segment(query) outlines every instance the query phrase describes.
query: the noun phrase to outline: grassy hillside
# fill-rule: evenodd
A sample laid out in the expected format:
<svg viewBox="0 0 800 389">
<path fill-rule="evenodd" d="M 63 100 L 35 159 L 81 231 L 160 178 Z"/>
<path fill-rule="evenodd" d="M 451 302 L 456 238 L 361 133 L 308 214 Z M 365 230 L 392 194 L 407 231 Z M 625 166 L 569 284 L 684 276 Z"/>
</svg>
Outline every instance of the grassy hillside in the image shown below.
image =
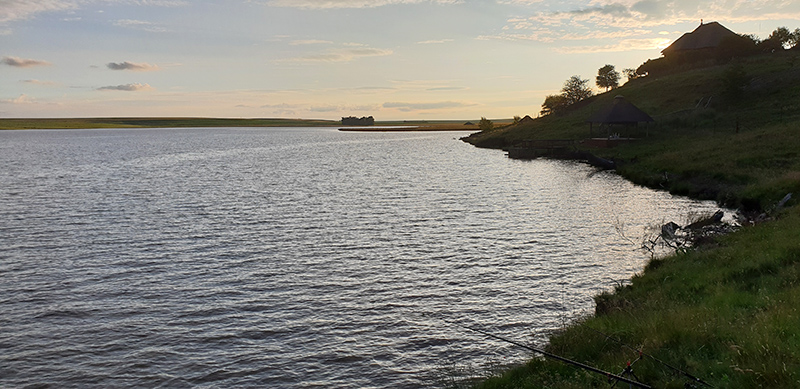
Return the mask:
<svg viewBox="0 0 800 389">
<path fill-rule="evenodd" d="M 771 215 L 770 220 L 715 239 L 702 246 L 664 259 L 655 259 L 626 286 L 596 297 L 596 315 L 579 320 L 551 337 L 548 351 L 619 375 L 629 361 L 639 382 L 659 388 L 707 387 L 689 374 L 715 387 L 736 388 L 772 387 L 800 389 L 800 209 L 792 199 L 789 209 L 777 210 L 774 204 L 789 192 L 800 198 L 800 63 L 789 53 L 747 59 L 740 64 L 750 79 L 741 99 L 725 96 L 725 79 L 731 65 L 698 69 L 668 76 L 636 80 L 616 90 L 590 99 L 561 116 L 546 117 L 522 126 L 513 126 L 472 136 L 466 140 L 482 147 L 505 147 L 524 139 L 582 138 L 588 136 L 588 124 L 583 122 L 592 112 L 609 103 L 619 93 L 658 120 L 638 142 L 613 149 L 597 149 L 589 151 L 617 160 L 619 173 L 639 183 L 720 202 Z M 527 364 L 481 383 L 480 388 L 567 388 L 610 387 L 606 377 L 549 359 L 534 358 Z"/>
<path fill-rule="evenodd" d="M 526 139 L 581 139 L 589 137 L 589 125 L 586 121 L 591 114 L 609 105 L 615 96 L 621 95 L 657 120 L 655 124 L 642 125 L 630 134 L 640 140 L 630 145 L 613 149 L 590 149 L 593 153 L 616 160 L 619 173 L 634 182 L 700 198 L 717 200 L 729 206 L 762 209 L 792 191 L 800 193 L 800 64 L 800 53 L 788 52 L 744 59 L 736 63 L 697 69 L 657 78 L 646 77 L 632 81 L 619 88 L 581 102 L 563 114 L 546 116 L 522 125 L 502 127 L 488 133 L 477 133 L 464 140 L 480 147 L 506 148 Z M 727 92 L 726 81 L 733 66 L 739 66 L 749 80 L 741 96 L 733 99 Z M 627 135 L 627 130 L 620 128 L 621 135 Z"/>
<path fill-rule="evenodd" d="M 659 388 L 682 388 L 688 383 L 705 387 L 682 373 L 687 373 L 719 388 L 800 388 L 800 213 L 796 206 L 777 221 L 746 229 L 720 239 L 720 247 L 652 261 L 643 273 L 633 278 L 632 284 L 597 297 L 597 314 L 573 324 L 563 332 L 551 338 L 547 351 L 617 374 L 630 362 L 638 381 Z M 527 364 L 483 383 L 481 388 L 572 388 L 609 387 L 606 377 L 551 360 L 534 359 Z M 638 349 L 646 354 L 639 360 Z"/>
</svg>

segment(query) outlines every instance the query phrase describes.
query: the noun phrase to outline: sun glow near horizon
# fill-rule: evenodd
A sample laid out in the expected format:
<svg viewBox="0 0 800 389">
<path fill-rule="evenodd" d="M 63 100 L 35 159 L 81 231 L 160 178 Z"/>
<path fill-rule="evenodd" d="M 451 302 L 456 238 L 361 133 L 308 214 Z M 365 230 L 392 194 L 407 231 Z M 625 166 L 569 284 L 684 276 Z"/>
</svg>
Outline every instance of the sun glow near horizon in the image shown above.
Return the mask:
<svg viewBox="0 0 800 389">
<path fill-rule="evenodd" d="M 800 4 L 779 1 L 739 2 L 724 7 L 721 0 L 688 3 L 677 1 L 571 1 L 555 4 L 538 1 L 502 0 L 483 2 L 436 0 L 230 1 L 199 4 L 176 0 L 133 2 L 120 0 L 38 1 L 5 3 L 0 9 L 0 68 L 0 117 L 182 116 L 315 118 L 335 120 L 343 116 L 373 116 L 378 120 L 423 119 L 450 119 L 536 115 L 545 96 L 557 92 L 565 80 L 575 74 L 592 80 L 601 66 L 612 63 L 618 70 L 634 67 L 660 55 L 660 51 L 685 32 L 693 30 L 701 19 L 718 21 L 734 31 L 765 37 L 777 26 L 800 27 Z"/>
</svg>

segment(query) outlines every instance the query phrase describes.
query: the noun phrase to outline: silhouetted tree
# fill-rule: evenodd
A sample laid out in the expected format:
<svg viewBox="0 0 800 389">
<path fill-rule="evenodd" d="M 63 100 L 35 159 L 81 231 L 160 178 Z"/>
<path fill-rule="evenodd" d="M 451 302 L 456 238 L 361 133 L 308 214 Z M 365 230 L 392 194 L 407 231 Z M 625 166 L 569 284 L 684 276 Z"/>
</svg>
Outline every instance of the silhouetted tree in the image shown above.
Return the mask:
<svg viewBox="0 0 800 389">
<path fill-rule="evenodd" d="M 616 71 L 614 65 L 607 64 L 598 70 L 598 74 L 596 78 L 596 84 L 598 87 L 605 88 L 607 92 L 610 89 L 616 88 L 619 84 L 620 74 Z"/>
<path fill-rule="evenodd" d="M 374 125 L 374 119 L 372 116 L 359 118 L 352 116 L 347 117 L 342 117 L 341 121 L 343 125 L 360 126 L 370 126 Z"/>
<path fill-rule="evenodd" d="M 673 63 L 672 65 L 671 60 L 665 57 L 654 59 L 649 59 L 637 68 L 637 74 L 657 77 L 667 73 L 673 68 Z"/>
<path fill-rule="evenodd" d="M 800 28 L 796 28 L 792 33 L 789 41 L 791 49 L 792 48 L 796 48 L 800 47 Z"/>
<path fill-rule="evenodd" d="M 581 79 L 579 75 L 574 75 L 567 80 L 561 90 L 563 96 L 567 105 L 572 105 L 593 95 L 592 89 L 588 86 L 589 80 L 587 79 Z"/>
<path fill-rule="evenodd" d="M 540 112 L 541 115 L 555 114 L 559 112 L 568 105 L 566 99 L 563 95 L 548 95 L 545 99 L 542 105 L 542 109 Z"/>
<path fill-rule="evenodd" d="M 779 27 L 773 31 L 767 39 L 775 42 L 779 44 L 781 48 L 789 48 L 793 37 L 793 33 L 789 31 L 787 27 Z"/>
<path fill-rule="evenodd" d="M 521 122 L 521 117 L 519 116 L 515 116 L 514 115 L 513 120 L 514 125 L 519 124 L 520 120 Z"/>
<path fill-rule="evenodd" d="M 641 77 L 645 75 L 643 75 L 638 73 L 637 69 L 631 68 L 627 68 L 622 70 L 622 74 L 628 79 L 626 80 L 630 81 Z"/>
<path fill-rule="evenodd" d="M 489 132 L 493 130 L 494 129 L 494 125 L 492 121 L 484 117 L 482 117 L 479 123 L 479 128 L 484 132 Z"/>
</svg>

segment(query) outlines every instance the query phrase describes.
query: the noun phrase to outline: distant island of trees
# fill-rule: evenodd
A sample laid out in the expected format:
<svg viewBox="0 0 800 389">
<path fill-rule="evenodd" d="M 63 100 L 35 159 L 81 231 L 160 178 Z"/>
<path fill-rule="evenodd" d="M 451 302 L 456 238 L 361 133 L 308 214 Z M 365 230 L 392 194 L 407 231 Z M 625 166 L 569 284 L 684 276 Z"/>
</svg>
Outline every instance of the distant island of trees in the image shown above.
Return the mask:
<svg viewBox="0 0 800 389">
<path fill-rule="evenodd" d="M 375 120 L 372 116 L 359 118 L 354 116 L 350 116 L 348 117 L 342 117 L 341 121 L 342 125 L 355 126 L 370 126 L 374 125 Z"/>
</svg>

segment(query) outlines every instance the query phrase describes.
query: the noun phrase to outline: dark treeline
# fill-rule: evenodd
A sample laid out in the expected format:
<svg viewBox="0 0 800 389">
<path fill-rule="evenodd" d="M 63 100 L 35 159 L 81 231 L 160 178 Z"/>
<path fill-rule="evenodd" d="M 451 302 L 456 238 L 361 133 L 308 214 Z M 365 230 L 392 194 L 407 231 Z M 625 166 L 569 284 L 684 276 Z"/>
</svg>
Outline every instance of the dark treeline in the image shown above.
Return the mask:
<svg viewBox="0 0 800 389">
<path fill-rule="evenodd" d="M 359 126 L 370 126 L 374 125 L 375 120 L 372 116 L 359 118 L 352 116 L 347 117 L 342 117 L 341 121 L 342 125 Z"/>
</svg>

